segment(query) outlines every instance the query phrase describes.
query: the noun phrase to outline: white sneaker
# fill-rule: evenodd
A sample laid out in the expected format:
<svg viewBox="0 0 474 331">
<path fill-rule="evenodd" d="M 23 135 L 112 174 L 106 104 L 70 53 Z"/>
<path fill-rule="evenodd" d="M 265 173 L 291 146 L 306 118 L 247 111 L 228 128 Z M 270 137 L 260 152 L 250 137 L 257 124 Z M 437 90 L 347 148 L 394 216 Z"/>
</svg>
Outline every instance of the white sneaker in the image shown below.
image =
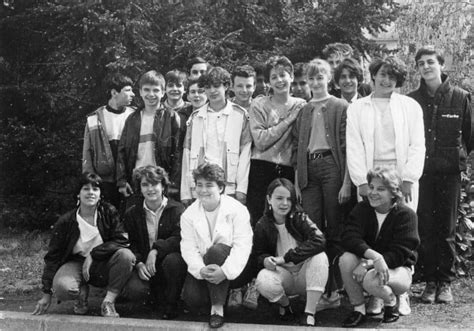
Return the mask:
<svg viewBox="0 0 474 331">
<path fill-rule="evenodd" d="M 382 313 L 382 311 L 384 304 L 383 299 L 382 299 L 378 297 L 371 296 L 367 305 L 366 310 L 367 315 L 378 315 Z"/>
<path fill-rule="evenodd" d="M 242 293 L 240 288 L 236 289 L 231 289 L 229 295 L 228 301 L 227 303 L 227 307 L 231 308 L 234 307 L 240 307 L 238 306 L 242 305 Z"/>
<path fill-rule="evenodd" d="M 322 295 L 317 305 L 316 306 L 316 312 L 317 312 L 329 309 L 333 309 L 337 308 L 341 306 L 341 296 L 337 292 L 329 297 L 325 294 Z"/>
<path fill-rule="evenodd" d="M 409 315 L 411 313 L 410 300 L 408 292 L 405 292 L 398 296 L 399 306 L 398 308 L 400 315 L 405 316 Z"/>
<path fill-rule="evenodd" d="M 249 309 L 256 310 L 258 306 L 258 303 L 259 293 L 256 286 L 255 280 L 253 280 L 250 284 L 244 296 L 243 301 L 243 306 Z"/>
</svg>

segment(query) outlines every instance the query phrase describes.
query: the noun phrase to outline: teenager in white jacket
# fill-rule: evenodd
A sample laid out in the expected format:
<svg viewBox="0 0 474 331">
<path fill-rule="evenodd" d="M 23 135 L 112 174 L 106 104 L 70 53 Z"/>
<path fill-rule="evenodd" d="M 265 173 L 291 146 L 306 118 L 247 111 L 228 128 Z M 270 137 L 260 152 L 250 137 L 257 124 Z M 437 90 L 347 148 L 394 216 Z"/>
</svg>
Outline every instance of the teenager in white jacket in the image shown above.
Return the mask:
<svg viewBox="0 0 474 331">
<path fill-rule="evenodd" d="M 226 300 L 229 288 L 238 288 L 250 281 L 254 275 L 249 260 L 252 244 L 253 233 L 250 224 L 250 217 L 246 207 L 233 198 L 223 194 L 225 189 L 225 173 L 223 169 L 215 164 L 204 163 L 193 171 L 195 183 L 197 198 L 181 216 L 181 248 L 182 256 L 188 266 L 188 273 L 183 290 L 183 298 L 189 308 L 197 310 L 207 307 L 211 304 L 211 314 L 209 323 L 212 328 L 217 328 L 223 325 L 224 321 L 223 307 Z"/>
</svg>

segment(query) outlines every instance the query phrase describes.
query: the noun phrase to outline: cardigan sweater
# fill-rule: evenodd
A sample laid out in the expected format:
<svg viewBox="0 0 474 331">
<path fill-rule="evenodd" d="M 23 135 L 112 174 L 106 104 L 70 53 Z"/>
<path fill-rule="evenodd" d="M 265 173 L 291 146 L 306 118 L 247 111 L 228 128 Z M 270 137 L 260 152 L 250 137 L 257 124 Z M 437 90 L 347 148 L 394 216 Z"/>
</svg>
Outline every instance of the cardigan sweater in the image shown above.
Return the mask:
<svg viewBox="0 0 474 331">
<path fill-rule="evenodd" d="M 304 213 L 298 212 L 286 219 L 285 226 L 289 234 L 294 237 L 298 244 L 297 248 L 288 250 L 284 255 L 285 262 L 291 262 L 297 264 L 307 259 L 324 251 L 326 242 L 323 234 L 311 220 Z M 253 243 L 252 258 L 257 260 L 259 269 L 264 268 L 263 262 L 266 257 L 271 256 L 275 256 L 277 247 L 278 233 L 273 215 L 263 215 L 255 226 Z"/>
<path fill-rule="evenodd" d="M 159 220 L 158 227 L 158 237 L 152 246 L 152 249 L 156 249 L 158 253 L 157 260 L 162 260 L 169 254 L 173 252 L 180 252 L 179 244 L 181 239 L 180 232 L 180 217 L 184 210 L 184 206 L 180 203 L 170 199 L 164 209 Z M 126 211 L 124 218 L 124 226 L 129 236 L 130 248 L 135 255 L 137 262 L 146 262 L 150 250 L 148 239 L 148 234 L 145 211 L 142 204 L 135 204 Z"/>
<path fill-rule="evenodd" d="M 321 110 L 323 114 L 326 133 L 326 138 L 329 145 L 340 174 L 342 182 L 344 179 L 346 164 L 346 111 L 349 104 L 344 100 L 331 96 L 327 101 L 326 105 Z M 300 189 L 304 189 L 308 182 L 307 168 L 308 158 L 307 150 L 312 128 L 312 121 L 314 106 L 312 102 L 308 102 L 300 112 L 293 128 L 293 166 L 297 169 L 298 178 L 297 178 Z"/>
<path fill-rule="evenodd" d="M 375 209 L 371 207 L 369 203 L 364 201 L 357 204 L 351 212 L 348 219 L 345 224 L 341 242 L 344 249 L 362 258 L 366 250 L 370 248 L 383 255 L 388 267 L 392 269 L 402 266 L 411 266 L 416 264 L 417 258 L 417 251 L 420 241 L 418 230 L 417 214 L 410 208 L 404 205 L 396 205 L 390 210 L 377 235 L 378 225 Z"/>
</svg>

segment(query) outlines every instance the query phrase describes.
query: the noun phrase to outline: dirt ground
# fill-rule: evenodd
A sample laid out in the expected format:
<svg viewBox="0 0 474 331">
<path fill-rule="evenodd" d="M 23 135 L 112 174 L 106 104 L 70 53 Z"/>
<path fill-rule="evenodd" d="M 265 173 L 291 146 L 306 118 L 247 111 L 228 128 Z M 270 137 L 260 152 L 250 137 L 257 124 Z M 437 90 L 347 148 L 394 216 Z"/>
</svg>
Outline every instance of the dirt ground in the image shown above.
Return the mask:
<svg viewBox="0 0 474 331">
<path fill-rule="evenodd" d="M 10 235 L 0 234 L 0 310 L 29 312 L 33 311 L 37 300 L 42 296 L 39 289 L 43 263 L 43 258 L 46 251 L 47 236 L 43 235 L 30 236 Z M 421 303 L 419 297 L 425 284 L 421 283 L 412 285 L 412 315 L 401 317 L 396 323 L 390 324 L 381 323 L 382 316 L 371 317 L 362 327 L 367 328 L 414 328 L 431 329 L 436 328 L 447 329 L 460 328 L 474 330 L 474 286 L 471 278 L 464 278 L 454 281 L 453 288 L 455 303 L 448 305 L 437 304 L 429 305 Z M 228 309 L 226 313 L 226 322 L 243 323 L 293 325 L 297 322 L 282 322 L 277 318 L 278 311 L 276 306 L 269 304 L 265 299 L 259 299 L 259 308 L 255 311 L 244 308 Z M 160 308 L 149 304 L 125 302 L 118 302 L 116 306 L 118 311 L 122 317 L 150 319 L 160 319 Z M 340 308 L 317 313 L 318 326 L 329 327 L 340 327 L 343 319 L 349 314 L 351 309 L 345 297 Z M 100 316 L 99 308 L 104 293 L 101 289 L 93 288 L 89 299 L 90 315 Z M 58 304 L 54 301 L 47 313 L 54 314 L 72 314 L 73 302 L 63 302 Z M 189 313 L 182 313 L 177 320 L 190 321 L 208 321 L 208 316 L 201 316 Z M 305 304 L 296 298 L 293 303 L 296 311 L 302 311 Z"/>
</svg>

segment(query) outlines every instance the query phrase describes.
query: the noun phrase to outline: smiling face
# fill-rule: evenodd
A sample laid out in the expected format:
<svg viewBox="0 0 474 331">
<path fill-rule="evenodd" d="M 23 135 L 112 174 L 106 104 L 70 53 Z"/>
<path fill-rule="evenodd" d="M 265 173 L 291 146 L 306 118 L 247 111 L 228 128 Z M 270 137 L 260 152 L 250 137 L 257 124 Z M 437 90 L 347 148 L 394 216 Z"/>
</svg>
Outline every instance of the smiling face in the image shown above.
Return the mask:
<svg viewBox="0 0 474 331">
<path fill-rule="evenodd" d="M 269 81 L 270 85 L 272 88 L 274 94 L 289 94 L 291 85 L 293 81 L 293 76 L 282 66 L 278 66 L 270 70 Z"/>
<path fill-rule="evenodd" d="M 232 88 L 235 94 L 236 99 L 240 102 L 245 104 L 246 103 L 250 102 L 250 101 L 255 90 L 255 78 L 253 77 L 249 77 L 235 76 L 233 84 L 233 88 Z"/>
<path fill-rule="evenodd" d="M 343 68 L 339 78 L 338 84 L 341 90 L 342 95 L 345 97 L 351 98 L 357 93 L 358 83 L 357 77 L 348 70 L 349 69 Z"/>
<path fill-rule="evenodd" d="M 197 83 L 193 83 L 195 84 L 190 85 L 188 91 L 188 101 L 190 101 L 193 107 L 193 109 L 196 109 L 201 107 L 208 101 L 207 96 L 204 88 L 200 88 Z"/>
<path fill-rule="evenodd" d="M 374 177 L 369 184 L 368 199 L 370 204 L 377 212 L 382 213 L 387 213 L 393 205 L 393 201 L 395 197 L 390 191 L 384 184 L 381 178 Z"/>
<path fill-rule="evenodd" d="M 212 211 L 216 209 L 219 204 L 221 196 L 222 190 L 215 181 L 209 181 L 203 178 L 197 178 L 196 181 L 196 186 L 195 190 L 196 190 L 197 197 L 202 204 L 203 208 L 207 211 Z"/>
<path fill-rule="evenodd" d="M 317 96 L 324 95 L 327 93 L 329 80 L 329 75 L 323 71 L 319 71 L 319 72 L 307 77 L 307 81 L 315 99 Z"/>
<path fill-rule="evenodd" d="M 185 90 L 183 82 L 168 82 L 166 85 L 166 94 L 168 99 L 173 102 L 177 102 L 182 99 Z"/>
<path fill-rule="evenodd" d="M 210 103 L 211 109 L 212 107 L 215 111 L 219 110 L 225 105 L 226 101 L 226 92 L 227 88 L 221 83 L 217 84 L 218 83 L 214 83 L 207 86 L 205 86 L 205 92 Z"/>
<path fill-rule="evenodd" d="M 278 186 L 272 192 L 271 196 L 267 196 L 267 201 L 272 210 L 274 217 L 277 222 L 281 223 L 285 221 L 287 216 L 291 212 L 292 204 L 291 195 L 289 190 L 283 186 Z"/>
<path fill-rule="evenodd" d="M 84 185 L 83 185 L 79 193 L 79 195 L 80 205 L 84 207 L 95 207 L 99 201 L 101 192 L 100 188 L 91 184 L 86 184 Z"/>
<path fill-rule="evenodd" d="M 374 84 L 374 97 L 379 98 L 390 98 L 391 94 L 395 91 L 396 87 L 396 78 L 388 73 L 388 68 L 386 65 L 382 65 L 373 78 Z"/>
<path fill-rule="evenodd" d="M 416 64 L 418 71 L 423 79 L 427 82 L 432 81 L 441 81 L 441 77 L 443 66 L 439 62 L 435 53 L 430 55 L 422 55 Z"/>
<path fill-rule="evenodd" d="M 164 93 L 162 88 L 158 85 L 144 84 L 140 89 L 140 95 L 144 103 L 146 108 L 156 108 L 159 106 L 162 96 L 163 98 Z"/>
<path fill-rule="evenodd" d="M 149 206 L 153 205 L 158 206 L 156 205 L 161 205 L 163 198 L 163 187 L 161 183 L 161 182 L 154 184 L 148 181 L 147 180 L 146 178 L 142 178 L 140 182 L 140 189 L 143 196 L 145 200 L 145 203 Z"/>
</svg>

